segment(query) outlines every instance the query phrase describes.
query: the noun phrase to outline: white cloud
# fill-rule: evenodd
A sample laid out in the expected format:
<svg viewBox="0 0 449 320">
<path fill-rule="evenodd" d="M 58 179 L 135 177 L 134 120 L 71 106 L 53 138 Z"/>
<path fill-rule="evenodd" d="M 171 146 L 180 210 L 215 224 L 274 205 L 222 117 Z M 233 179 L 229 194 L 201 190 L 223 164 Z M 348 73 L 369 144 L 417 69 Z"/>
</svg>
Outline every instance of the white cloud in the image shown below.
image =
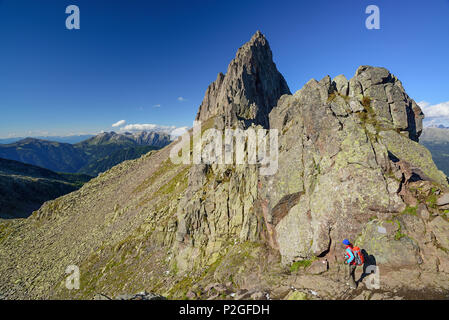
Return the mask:
<svg viewBox="0 0 449 320">
<path fill-rule="evenodd" d="M 121 133 L 122 132 L 134 132 L 145 131 L 165 133 L 170 135 L 170 139 L 172 140 L 183 134 L 190 128 L 186 126 L 185 127 L 167 126 L 155 124 L 129 124 L 125 126 L 120 128 Z"/>
<path fill-rule="evenodd" d="M 186 132 L 188 131 L 189 127 L 180 127 L 175 129 L 170 133 L 171 139 L 172 140 L 173 140 L 178 137 L 182 135 Z"/>
<path fill-rule="evenodd" d="M 117 122 L 113 124 L 112 123 L 112 127 L 118 127 L 123 126 L 126 122 L 125 120 L 121 120 Z"/>
<path fill-rule="evenodd" d="M 181 102 L 187 101 L 187 99 L 181 96 L 176 99 Z"/>
<path fill-rule="evenodd" d="M 153 107 L 157 108 L 161 107 L 161 104 L 157 104 L 153 105 Z"/>
<path fill-rule="evenodd" d="M 119 131 L 127 131 L 131 132 L 140 131 L 153 131 L 169 133 L 175 129 L 176 129 L 176 126 L 166 126 L 154 124 L 129 124 L 119 129 L 121 130 Z"/>
<path fill-rule="evenodd" d="M 425 126 L 429 126 L 442 124 L 447 125 L 449 121 L 449 101 L 436 104 L 432 105 L 426 101 L 422 101 L 417 103 L 421 108 L 425 116 L 424 123 Z"/>
<path fill-rule="evenodd" d="M 430 106 L 430 103 L 429 103 L 425 101 L 421 101 L 416 103 L 420 106 L 421 110 L 422 109 L 427 107 Z"/>
<path fill-rule="evenodd" d="M 418 104 L 427 118 L 431 118 L 440 117 L 449 118 L 449 101 L 433 105 L 425 101 L 422 101 L 418 103 Z"/>
</svg>

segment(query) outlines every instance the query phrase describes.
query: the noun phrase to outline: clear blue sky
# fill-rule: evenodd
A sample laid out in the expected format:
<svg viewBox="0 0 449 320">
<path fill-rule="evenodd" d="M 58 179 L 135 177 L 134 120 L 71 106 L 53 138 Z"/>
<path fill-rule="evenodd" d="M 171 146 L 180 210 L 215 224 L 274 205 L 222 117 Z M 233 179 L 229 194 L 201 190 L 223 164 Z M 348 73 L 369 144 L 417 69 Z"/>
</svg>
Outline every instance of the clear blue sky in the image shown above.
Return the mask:
<svg viewBox="0 0 449 320">
<path fill-rule="evenodd" d="M 90 133 L 113 129 L 111 125 L 120 120 L 126 120 L 128 124 L 152 124 L 180 126 L 191 126 L 206 89 L 220 71 L 225 72 L 237 49 L 259 29 L 265 34 L 271 46 L 276 64 L 294 93 L 311 78 L 319 79 L 328 74 L 332 77 L 342 73 L 350 79 L 359 65 L 366 64 L 385 67 L 399 77 L 410 96 L 418 102 L 425 101 L 431 105 L 449 101 L 449 0 L 416 1 L 404 0 L 393 0 L 235 1 L 208 1 L 69 0 L 0 0 L 0 137 L 49 134 Z M 69 30 L 65 29 L 66 5 L 78 4 L 81 14 L 81 30 Z M 365 25 L 365 9 L 370 3 L 380 7 L 380 30 L 366 30 Z"/>
</svg>

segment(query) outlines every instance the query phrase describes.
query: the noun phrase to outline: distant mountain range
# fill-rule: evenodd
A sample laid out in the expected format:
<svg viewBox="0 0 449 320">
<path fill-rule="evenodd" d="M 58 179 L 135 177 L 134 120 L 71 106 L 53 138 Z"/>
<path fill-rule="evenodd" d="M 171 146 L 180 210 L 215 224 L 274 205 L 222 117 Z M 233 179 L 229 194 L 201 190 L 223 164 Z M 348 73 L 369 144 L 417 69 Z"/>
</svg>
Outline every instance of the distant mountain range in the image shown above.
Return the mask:
<svg viewBox="0 0 449 320">
<path fill-rule="evenodd" d="M 449 127 L 442 124 L 437 124 L 439 125 L 432 125 L 426 127 L 428 128 L 436 128 L 449 129 Z"/>
<path fill-rule="evenodd" d="M 439 144 L 444 143 L 449 143 L 449 128 L 443 127 L 425 127 L 420 137 L 420 142 L 427 143 L 435 143 Z"/>
<path fill-rule="evenodd" d="M 29 216 L 33 211 L 38 209 L 45 201 L 52 200 L 77 189 L 92 178 L 91 176 L 79 174 L 73 174 L 57 173 L 46 169 L 12 160 L 9 160 L 0 158 L 0 218 L 23 218 Z"/>
<path fill-rule="evenodd" d="M 100 172 L 104 171 L 121 162 L 121 161 L 133 159 L 151 150 L 158 149 L 163 147 L 170 143 L 170 135 L 165 133 L 149 132 L 144 131 L 136 133 L 125 133 L 105 132 L 74 144 L 31 138 L 27 138 L 8 144 L 0 144 L 0 157 L 6 159 L 14 160 L 34 165 L 58 172 L 77 173 L 82 173 L 92 175 L 96 175 Z"/>
<path fill-rule="evenodd" d="M 36 139 L 52 141 L 64 143 L 69 143 L 74 144 L 85 140 L 95 136 L 95 135 L 91 134 L 85 134 L 87 135 L 82 135 L 60 136 L 41 136 L 33 137 Z M 8 144 L 16 142 L 24 139 L 27 137 L 15 137 L 13 138 L 0 138 L 0 144 Z"/>
</svg>

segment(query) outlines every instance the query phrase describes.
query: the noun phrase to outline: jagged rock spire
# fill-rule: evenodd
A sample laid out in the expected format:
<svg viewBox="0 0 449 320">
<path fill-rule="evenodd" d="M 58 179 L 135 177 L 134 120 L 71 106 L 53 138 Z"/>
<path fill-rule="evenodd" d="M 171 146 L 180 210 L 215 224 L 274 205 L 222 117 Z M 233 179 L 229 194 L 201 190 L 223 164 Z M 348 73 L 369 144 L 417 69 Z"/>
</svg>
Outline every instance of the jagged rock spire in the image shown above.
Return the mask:
<svg viewBox="0 0 449 320">
<path fill-rule="evenodd" d="M 203 101 L 196 116 L 196 120 L 204 121 L 212 117 L 216 117 L 216 127 L 240 126 L 245 127 L 252 123 L 259 124 L 265 127 L 269 126 L 268 114 L 276 105 L 279 98 L 284 94 L 291 94 L 286 81 L 277 69 L 272 57 L 272 53 L 267 40 L 261 32 L 257 31 L 248 42 L 238 49 L 236 56 L 229 64 L 226 75 L 219 73 L 216 80 L 208 87 Z"/>
</svg>

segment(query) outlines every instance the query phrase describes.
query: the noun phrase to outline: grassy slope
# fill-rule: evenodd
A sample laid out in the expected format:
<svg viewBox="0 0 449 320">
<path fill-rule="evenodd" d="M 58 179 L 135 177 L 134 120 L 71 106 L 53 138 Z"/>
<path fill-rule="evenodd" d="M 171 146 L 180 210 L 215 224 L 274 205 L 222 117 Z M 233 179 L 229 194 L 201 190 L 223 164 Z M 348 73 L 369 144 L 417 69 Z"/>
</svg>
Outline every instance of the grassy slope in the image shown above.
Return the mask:
<svg viewBox="0 0 449 320">
<path fill-rule="evenodd" d="M 449 129 L 439 128 L 425 128 L 420 138 L 420 143 L 426 147 L 431 153 L 434 161 L 438 168 L 444 172 L 449 177 Z"/>
<path fill-rule="evenodd" d="M 187 186 L 187 165 L 173 165 L 168 158 L 170 147 L 151 152 L 138 159 L 123 162 L 85 184 L 81 189 L 46 203 L 28 219 L 21 221 L 15 221 L 5 225 L 0 224 L 0 272 L 2 276 L 0 280 L 0 293 L 7 293 L 12 289 L 14 297 L 53 298 L 57 297 L 70 298 L 92 298 L 93 293 L 100 291 L 111 294 L 122 291 L 122 285 L 129 283 L 135 285 L 156 285 L 149 274 L 153 271 L 159 277 L 166 269 L 166 249 L 163 244 L 170 240 L 164 237 L 173 234 L 164 229 L 173 227 L 171 221 L 175 222 L 176 206 L 179 196 Z M 66 276 L 65 269 L 70 264 L 80 265 L 83 290 L 69 292 L 62 283 Z M 112 276 L 114 281 L 107 281 L 108 277 L 102 277 L 105 282 L 96 283 L 103 273 Z M 145 264 L 134 264 L 135 259 L 145 259 Z M 133 273 L 123 273 L 128 268 L 132 268 Z"/>
<path fill-rule="evenodd" d="M 91 176 L 74 174 L 61 174 L 46 169 L 12 160 L 0 159 L 0 217 L 5 218 L 27 217 L 35 210 L 36 210 L 46 201 L 51 200 L 75 190 L 82 186 L 86 182 L 92 178 Z"/>
<path fill-rule="evenodd" d="M 449 143 L 439 143 L 425 142 L 421 142 L 421 144 L 425 146 L 431 153 L 434 161 L 438 168 L 443 171 L 446 175 L 447 176 L 449 176 Z"/>
<path fill-rule="evenodd" d="M 152 150 L 157 150 L 158 148 L 150 146 L 138 146 L 136 147 L 130 147 L 122 149 L 117 150 L 109 154 L 107 154 L 103 157 L 99 159 L 94 159 L 82 167 L 78 172 L 91 175 L 97 175 L 108 170 L 114 166 L 124 161 L 136 159 Z"/>
</svg>

